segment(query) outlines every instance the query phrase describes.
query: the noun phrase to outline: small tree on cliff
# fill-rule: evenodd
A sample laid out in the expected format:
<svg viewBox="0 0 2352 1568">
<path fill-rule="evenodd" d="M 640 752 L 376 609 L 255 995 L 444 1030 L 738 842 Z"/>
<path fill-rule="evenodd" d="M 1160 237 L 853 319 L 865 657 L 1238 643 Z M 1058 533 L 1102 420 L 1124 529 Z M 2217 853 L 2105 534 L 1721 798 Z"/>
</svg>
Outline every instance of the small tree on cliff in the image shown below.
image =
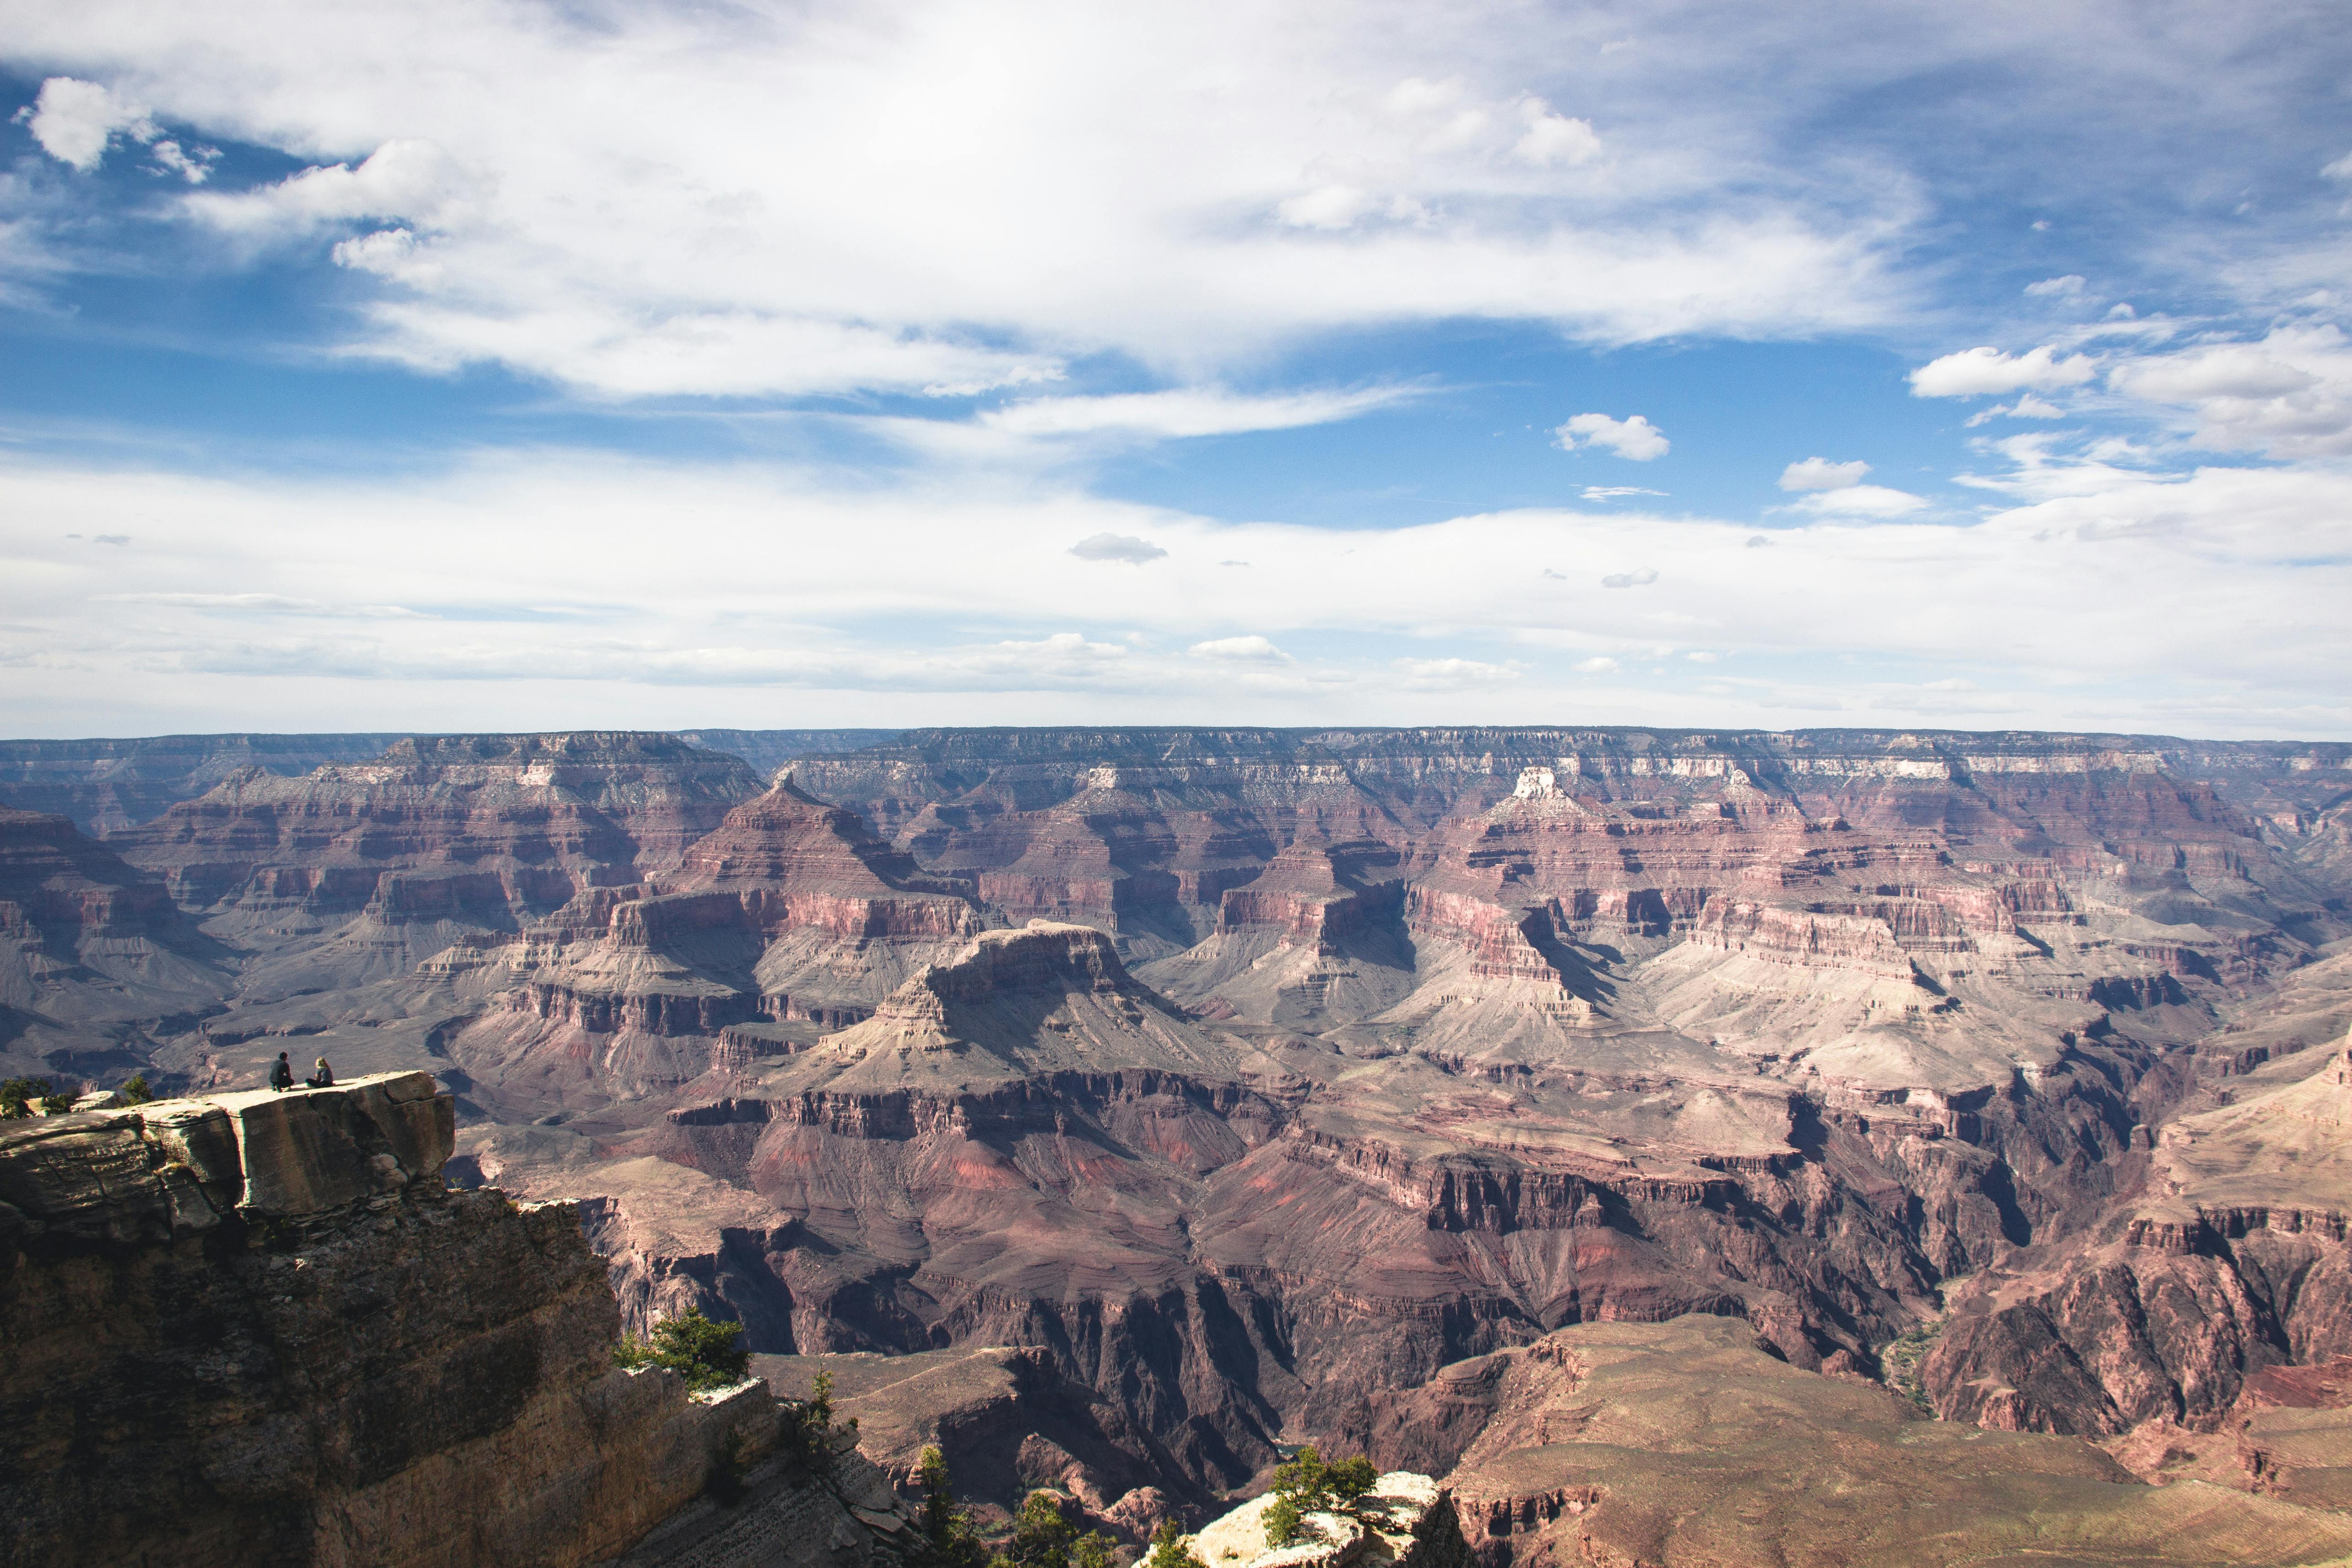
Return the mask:
<svg viewBox="0 0 2352 1568">
<path fill-rule="evenodd" d="M 1053 1492 L 1038 1490 L 1030 1492 L 1015 1520 L 1013 1537 L 991 1560 L 990 1568 L 1114 1568 L 1116 1542 L 1099 1530 L 1081 1535 L 1063 1514 L 1059 1499 Z"/>
<path fill-rule="evenodd" d="M 931 1446 L 922 1449 L 916 1475 L 924 1495 L 921 1522 L 924 1536 L 915 1568 L 985 1568 L 990 1555 L 973 1528 L 967 1513 L 955 1504 L 948 1466 L 939 1447 Z"/>
<path fill-rule="evenodd" d="M 682 1373 L 691 1392 L 707 1392 L 744 1381 L 750 1353 L 736 1342 L 742 1332 L 741 1324 L 709 1321 L 698 1309 L 690 1308 L 686 1312 L 656 1324 L 646 1341 L 625 1336 L 613 1352 L 617 1365 L 632 1369 L 649 1365 L 666 1367 Z"/>
<path fill-rule="evenodd" d="M 1272 1486 L 1274 1499 L 1262 1520 L 1269 1545 L 1276 1548 L 1294 1544 L 1317 1533 L 1306 1520 L 1316 1512 L 1349 1512 L 1377 1481 L 1377 1472 L 1367 1457 L 1359 1456 L 1327 1466 L 1315 1445 L 1308 1445 L 1275 1470 Z"/>
<path fill-rule="evenodd" d="M 1163 1520 L 1154 1536 L 1142 1568 L 1208 1568 L 1202 1558 L 1186 1544 L 1185 1533 L 1176 1519 L 1171 1516 Z"/>
</svg>

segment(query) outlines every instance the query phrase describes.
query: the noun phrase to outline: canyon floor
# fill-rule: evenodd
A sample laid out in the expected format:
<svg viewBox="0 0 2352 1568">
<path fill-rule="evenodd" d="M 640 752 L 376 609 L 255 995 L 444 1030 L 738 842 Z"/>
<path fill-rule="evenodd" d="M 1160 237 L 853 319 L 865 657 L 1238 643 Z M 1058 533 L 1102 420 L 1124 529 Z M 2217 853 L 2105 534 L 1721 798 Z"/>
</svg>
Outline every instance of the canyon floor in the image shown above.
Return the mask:
<svg viewBox="0 0 2352 1568">
<path fill-rule="evenodd" d="M 424 1068 L 457 1095 L 459 1180 L 576 1201 L 634 1325 L 692 1306 L 738 1321 L 778 1385 L 833 1368 L 880 1463 L 939 1440 L 981 1503 L 1053 1483 L 1128 1533 L 1156 1510 L 1206 1513 L 1305 1439 L 1451 1477 L 1486 1562 L 2322 1562 L 2352 1555 L 2352 746 L 2097 735 L 1534 730 L 971 731 L 236 738 L 0 744 L 0 1065 L 9 1076 L 200 1090 L 258 1083 L 279 1052 L 350 1074 Z"/>
</svg>

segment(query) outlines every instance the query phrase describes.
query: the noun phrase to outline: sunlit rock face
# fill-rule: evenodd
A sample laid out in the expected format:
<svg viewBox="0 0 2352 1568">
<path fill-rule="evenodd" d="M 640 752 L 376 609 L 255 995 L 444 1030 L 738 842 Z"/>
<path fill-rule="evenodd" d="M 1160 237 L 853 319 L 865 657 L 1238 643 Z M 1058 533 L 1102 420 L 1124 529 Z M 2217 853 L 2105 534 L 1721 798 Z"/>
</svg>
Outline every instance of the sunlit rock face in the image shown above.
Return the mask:
<svg viewBox="0 0 2352 1568">
<path fill-rule="evenodd" d="M 168 1083 L 251 1084 L 280 1048 L 361 1068 L 431 1067 L 457 1092 L 459 1178 L 581 1201 L 630 1323 L 691 1305 L 740 1320 L 761 1352 L 840 1355 L 996 1347 L 1034 1352 L 1121 1415 L 1124 1488 L 1192 1503 L 1262 1473 L 1283 1442 L 1341 1429 L 1362 1398 L 1581 1323 L 1729 1317 L 1801 1372 L 1899 1376 L 1946 1416 L 2047 1433 L 2207 1432 L 2258 1376 L 2336 1356 L 2345 1243 L 2321 1146 L 2292 1142 L 2325 1121 L 2328 1050 L 2352 1023 L 2340 816 L 2352 750 L 2084 735 L 1472 730 L 923 731 L 791 764 L 688 828 L 633 826 L 554 902 L 502 903 L 506 923 L 452 926 L 326 984 L 310 936 L 180 881 L 183 919 L 229 950 L 212 1016 L 147 1032 L 137 1050 Z"/>
</svg>

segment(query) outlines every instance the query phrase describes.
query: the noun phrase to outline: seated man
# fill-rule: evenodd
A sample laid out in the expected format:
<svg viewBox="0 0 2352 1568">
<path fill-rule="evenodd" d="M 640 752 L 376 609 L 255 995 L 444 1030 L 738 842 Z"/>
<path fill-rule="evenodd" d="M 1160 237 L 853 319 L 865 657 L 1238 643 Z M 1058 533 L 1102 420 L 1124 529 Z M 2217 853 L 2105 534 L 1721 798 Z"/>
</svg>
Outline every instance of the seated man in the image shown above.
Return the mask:
<svg viewBox="0 0 2352 1568">
<path fill-rule="evenodd" d="M 287 1053 L 281 1051 L 270 1070 L 268 1086 L 275 1091 L 283 1091 L 293 1087 L 295 1081 Z"/>
<path fill-rule="evenodd" d="M 333 1087 L 334 1081 L 331 1070 L 326 1058 L 322 1057 L 317 1059 L 313 1074 L 305 1080 L 305 1086 L 313 1089 Z"/>
</svg>

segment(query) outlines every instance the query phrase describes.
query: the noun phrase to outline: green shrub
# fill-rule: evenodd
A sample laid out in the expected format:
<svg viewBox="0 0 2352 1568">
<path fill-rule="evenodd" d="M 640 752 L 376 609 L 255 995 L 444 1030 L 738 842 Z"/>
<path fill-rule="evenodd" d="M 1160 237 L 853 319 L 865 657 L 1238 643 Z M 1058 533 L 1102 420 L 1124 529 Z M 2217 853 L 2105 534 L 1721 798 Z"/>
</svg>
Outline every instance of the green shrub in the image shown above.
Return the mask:
<svg viewBox="0 0 2352 1568">
<path fill-rule="evenodd" d="M 833 1379 L 830 1372 L 822 1370 L 815 1374 L 811 1396 L 805 1401 L 784 1404 L 780 1415 L 780 1443 L 787 1451 L 796 1454 L 806 1467 L 821 1475 L 829 1474 L 835 1463 L 832 1394 Z"/>
<path fill-rule="evenodd" d="M 690 1391 L 707 1392 L 741 1382 L 747 1374 L 749 1352 L 736 1343 L 742 1331 L 740 1324 L 710 1321 L 691 1307 L 685 1313 L 656 1324 L 647 1341 L 625 1336 L 613 1352 L 616 1364 L 625 1368 L 661 1366 L 681 1373 Z"/>
<path fill-rule="evenodd" d="M 1185 1542 L 1185 1532 L 1173 1516 L 1163 1520 L 1155 1535 L 1142 1568 L 1206 1568 L 1205 1563 Z"/>
<path fill-rule="evenodd" d="M 120 1093 L 126 1103 L 132 1105 L 145 1104 L 153 1100 L 155 1096 L 145 1075 L 142 1072 L 133 1076 L 122 1085 Z"/>
<path fill-rule="evenodd" d="M 984 1568 L 990 1557 L 965 1511 L 955 1506 L 949 1469 L 940 1449 L 933 1446 L 922 1449 L 916 1476 L 925 1493 L 920 1522 L 924 1538 L 914 1557 L 913 1568 Z"/>
<path fill-rule="evenodd" d="M 55 1098 L 53 1085 L 49 1079 L 19 1078 L 0 1081 L 0 1119 L 18 1119 L 29 1114 L 30 1102 L 46 1101 Z"/>
<path fill-rule="evenodd" d="M 1327 1466 L 1316 1447 L 1309 1444 L 1276 1469 L 1271 1486 L 1275 1500 L 1264 1513 L 1263 1523 L 1270 1547 L 1293 1545 L 1319 1533 L 1307 1521 L 1307 1516 L 1319 1512 L 1353 1513 L 1355 1504 L 1372 1489 L 1379 1474 L 1367 1457 L 1359 1456 Z"/>
<path fill-rule="evenodd" d="M 1055 1494 L 1041 1489 L 1029 1494 L 1015 1520 L 1012 1538 L 991 1560 L 989 1568 L 1113 1568 L 1116 1541 L 1099 1530 L 1082 1535 L 1064 1516 Z"/>
</svg>

